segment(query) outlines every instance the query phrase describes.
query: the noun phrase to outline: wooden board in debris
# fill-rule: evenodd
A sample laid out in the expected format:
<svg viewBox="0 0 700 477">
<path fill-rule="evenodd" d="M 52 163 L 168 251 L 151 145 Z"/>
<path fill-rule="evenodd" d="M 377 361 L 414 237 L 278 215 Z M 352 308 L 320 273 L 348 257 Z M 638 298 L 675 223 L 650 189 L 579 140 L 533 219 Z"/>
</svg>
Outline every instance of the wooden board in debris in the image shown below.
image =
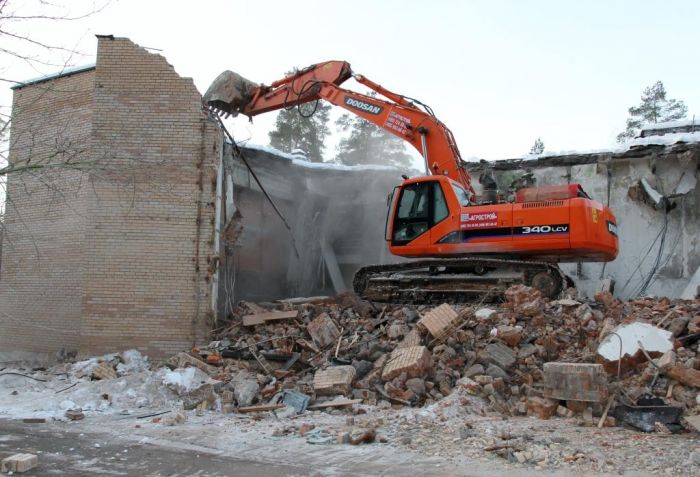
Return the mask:
<svg viewBox="0 0 700 477">
<path fill-rule="evenodd" d="M 294 310 L 290 311 L 279 311 L 260 313 L 242 316 L 242 322 L 243 326 L 252 326 L 262 324 L 266 322 L 280 320 L 297 318 L 298 314 L 298 310 Z"/>
</svg>

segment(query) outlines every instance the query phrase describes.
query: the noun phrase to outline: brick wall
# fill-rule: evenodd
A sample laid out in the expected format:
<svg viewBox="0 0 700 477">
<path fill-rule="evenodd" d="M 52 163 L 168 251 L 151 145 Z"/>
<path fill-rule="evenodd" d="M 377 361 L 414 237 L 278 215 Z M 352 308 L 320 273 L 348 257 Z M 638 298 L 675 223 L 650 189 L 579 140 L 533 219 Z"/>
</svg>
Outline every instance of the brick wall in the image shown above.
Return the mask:
<svg viewBox="0 0 700 477">
<path fill-rule="evenodd" d="M 50 352 L 78 347 L 81 353 L 99 353 L 135 347 L 159 358 L 206 338 L 210 316 L 211 270 L 214 230 L 215 166 L 220 155 L 221 137 L 217 128 L 201 111 L 201 98 L 190 78 L 181 78 L 161 55 L 152 54 L 125 38 L 99 37 L 95 70 L 56 79 L 56 98 L 51 101 L 44 98 L 32 110 L 38 116 L 53 117 L 82 112 L 66 133 L 87 144 L 92 167 L 77 180 L 68 176 L 62 186 L 72 191 L 59 215 L 46 210 L 52 205 L 40 183 L 36 184 L 37 194 L 29 204 L 15 177 L 10 177 L 9 197 L 19 204 L 16 211 L 29 218 L 27 230 L 42 230 L 43 242 L 39 243 L 21 230 L 21 221 L 8 210 L 9 220 L 0 275 L 0 349 Z M 33 118 L 23 104 L 45 86 L 43 82 L 16 90 L 12 135 L 22 135 Z M 82 81 L 83 89 L 78 95 L 65 95 L 66 86 Z M 53 130 L 43 130 L 47 144 L 56 136 Z M 17 154 L 32 154 L 30 149 L 13 145 Z M 30 257 L 31 248 L 39 250 L 40 259 Z M 37 284 L 51 293 L 35 293 Z M 49 329 L 64 330 L 48 337 Z M 9 338 L 21 334 L 20 340 Z"/>
<path fill-rule="evenodd" d="M 0 351 L 22 351 L 39 352 L 75 349 L 79 345 L 82 291 L 82 248 L 85 218 L 85 206 L 79 190 L 76 186 L 88 177 L 81 172 L 60 168 L 15 173 L 8 177 L 2 264 L 0 271 Z M 76 162 L 89 158 L 94 71 L 86 71 L 75 75 L 15 90 L 9 159 L 11 164 L 45 164 L 62 160 L 71 155 Z"/>
</svg>

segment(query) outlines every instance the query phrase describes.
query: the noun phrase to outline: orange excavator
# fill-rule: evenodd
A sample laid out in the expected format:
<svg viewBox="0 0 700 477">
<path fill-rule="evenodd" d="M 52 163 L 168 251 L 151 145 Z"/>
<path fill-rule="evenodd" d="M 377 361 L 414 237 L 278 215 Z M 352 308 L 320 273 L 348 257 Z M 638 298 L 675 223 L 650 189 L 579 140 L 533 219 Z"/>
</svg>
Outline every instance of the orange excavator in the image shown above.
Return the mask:
<svg viewBox="0 0 700 477">
<path fill-rule="evenodd" d="M 356 272 L 353 283 L 355 291 L 364 298 L 376 301 L 420 302 L 450 301 L 461 302 L 500 296 L 508 286 L 521 283 L 538 288 L 545 296 L 554 297 L 571 283 L 556 264 L 560 262 L 605 262 L 613 260 L 618 252 L 617 221 L 610 209 L 591 199 L 578 184 L 520 188 L 508 201 L 495 194 L 477 195 L 452 133 L 433 113 L 429 107 L 419 101 L 390 91 L 361 75 L 354 74 L 346 61 L 330 61 L 307 67 L 269 85 L 258 85 L 230 71 L 223 72 L 212 84 L 204 96 L 205 104 L 220 115 L 243 114 L 249 117 L 318 100 L 324 100 L 348 110 L 408 142 L 423 155 L 426 169 L 425 176 L 407 178 L 395 187 L 389 198 L 385 234 L 390 252 L 397 256 L 417 259 L 394 264 L 365 266 Z M 351 77 L 385 99 L 341 88 L 341 84 Z"/>
</svg>

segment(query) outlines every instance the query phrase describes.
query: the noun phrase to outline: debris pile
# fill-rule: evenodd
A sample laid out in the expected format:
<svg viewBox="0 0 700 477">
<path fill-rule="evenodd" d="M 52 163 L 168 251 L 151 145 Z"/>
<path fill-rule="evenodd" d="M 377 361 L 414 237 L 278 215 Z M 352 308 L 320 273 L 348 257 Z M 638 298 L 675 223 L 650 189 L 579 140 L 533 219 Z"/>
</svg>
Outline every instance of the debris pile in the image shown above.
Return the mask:
<svg viewBox="0 0 700 477">
<path fill-rule="evenodd" d="M 378 304 L 364 301 L 353 295 L 284 300 L 272 303 L 238 303 L 232 318 L 216 330 L 212 343 L 173 355 L 161 366 L 153 367 L 135 350 L 62 365 L 48 372 L 68 375 L 67 386 L 57 382 L 55 400 L 33 408 L 59 412 L 64 419 L 81 420 L 93 413 L 182 404 L 179 413 L 158 420 L 171 426 L 182 422 L 188 410 L 239 413 L 274 412 L 279 417 L 299 415 L 307 410 L 352 409 L 355 415 L 366 412 L 365 404 L 379 409 L 458 405 L 478 415 L 493 411 L 503 416 L 576 417 L 581 424 L 600 427 L 626 424 L 647 432 L 675 432 L 681 428 L 700 429 L 700 355 L 700 300 L 642 299 L 622 302 L 603 291 L 590 301 L 576 299 L 575 290 L 567 290 L 559 300 L 547 300 L 534 288 L 518 285 L 507 290 L 503 304 L 419 306 Z M 371 431 L 361 438 L 351 433 L 340 441 L 369 442 Z M 320 442 L 330 438 L 316 430 L 308 438 Z M 8 379 L 23 378 L 3 375 L 4 385 Z"/>
<path fill-rule="evenodd" d="M 690 415 L 695 414 L 700 383 L 700 357 L 696 357 L 700 328 L 700 301 L 678 301 L 647 299 L 622 302 L 603 291 L 591 302 L 576 300 L 574 290 L 567 291 L 563 299 L 548 301 L 534 288 L 518 285 L 506 291 L 504 304 L 489 307 L 442 304 L 438 307 L 374 304 L 348 294 L 333 298 L 296 299 L 264 304 L 240 302 L 231 320 L 217 331 L 215 342 L 169 359 L 170 367 L 194 366 L 212 379 L 211 390 L 186 396 L 186 407 L 214 408 L 217 396 L 221 397 L 225 412 L 268 410 L 291 414 L 310 407 L 345 407 L 358 402 L 381 407 L 424 406 L 439 402 L 457 388 L 485 401 L 489 409 L 504 415 L 533 415 L 541 418 L 578 416 L 584 425 L 617 425 L 616 417 L 628 424 L 624 406 L 635 409 L 654 396 Z M 291 395 L 307 400 L 301 405 L 288 403 Z"/>
</svg>

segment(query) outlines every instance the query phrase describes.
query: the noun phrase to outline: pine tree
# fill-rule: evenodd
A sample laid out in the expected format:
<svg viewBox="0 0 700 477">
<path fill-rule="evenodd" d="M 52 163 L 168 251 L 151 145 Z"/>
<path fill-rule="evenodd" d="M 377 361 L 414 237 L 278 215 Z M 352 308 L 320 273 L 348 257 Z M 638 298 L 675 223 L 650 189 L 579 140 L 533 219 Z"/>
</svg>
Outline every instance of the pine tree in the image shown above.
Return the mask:
<svg viewBox="0 0 700 477">
<path fill-rule="evenodd" d="M 661 81 L 657 81 L 654 85 L 645 88 L 641 97 L 641 105 L 628 108 L 630 116 L 627 120 L 627 125 L 626 130 L 617 136 L 617 142 L 623 142 L 628 139 L 634 138 L 644 124 L 657 123 L 676 120 L 684 118 L 687 113 L 687 108 L 683 101 L 674 99 L 667 99 L 665 87 Z"/>
<path fill-rule="evenodd" d="M 373 164 L 390 165 L 405 167 L 410 166 L 412 160 L 406 149 L 405 142 L 361 117 L 345 113 L 336 120 L 337 129 L 350 134 L 341 139 L 337 147 L 336 162 L 347 165 Z M 375 96 L 374 92 L 367 95 Z"/>
<path fill-rule="evenodd" d="M 545 148 L 544 144 L 540 137 L 538 137 L 531 148 L 529 153 L 533 155 L 539 155 L 543 153 Z"/>
<path fill-rule="evenodd" d="M 285 152 L 291 152 L 297 149 L 303 150 L 310 162 L 323 162 L 323 154 L 325 147 L 324 141 L 330 132 L 328 125 L 331 105 L 322 101 L 306 103 L 294 108 L 281 110 L 277 116 L 274 129 L 269 132 L 270 146 Z M 287 75 L 292 74 L 288 71 Z"/>
</svg>

